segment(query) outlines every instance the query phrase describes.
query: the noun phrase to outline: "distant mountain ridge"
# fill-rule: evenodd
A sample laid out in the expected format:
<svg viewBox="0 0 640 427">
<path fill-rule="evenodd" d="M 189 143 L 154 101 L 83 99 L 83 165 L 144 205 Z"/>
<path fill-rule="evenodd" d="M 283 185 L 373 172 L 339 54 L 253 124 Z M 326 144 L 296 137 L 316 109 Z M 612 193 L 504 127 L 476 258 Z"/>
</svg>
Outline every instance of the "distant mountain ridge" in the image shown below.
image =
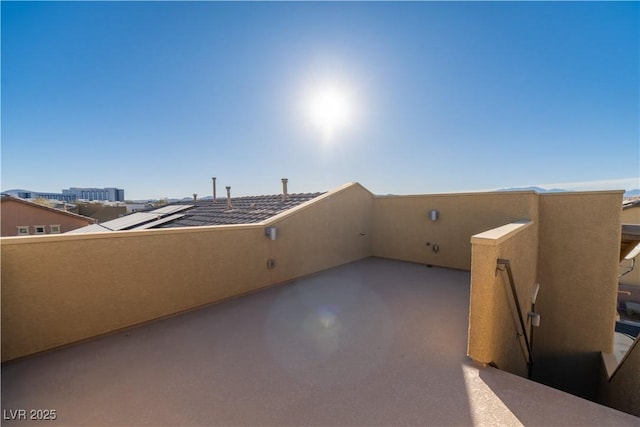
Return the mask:
<svg viewBox="0 0 640 427">
<path fill-rule="evenodd" d="M 517 187 L 507 188 L 496 190 L 499 191 L 506 191 L 504 192 L 513 191 L 535 191 L 539 193 L 566 192 L 570 192 L 575 190 L 558 189 L 556 188 L 550 189 L 546 189 L 541 187 L 535 186 L 530 186 L 528 187 Z M 636 197 L 640 196 L 640 189 L 629 190 L 625 191 L 624 196 L 625 198 L 632 197 Z"/>
<path fill-rule="evenodd" d="M 535 191 L 539 193 L 558 192 L 567 192 L 572 190 L 556 189 L 547 189 L 540 187 L 534 186 L 530 186 L 528 187 L 517 187 L 507 188 L 496 190 L 499 191 L 506 191 L 504 192 L 513 191 Z"/>
</svg>

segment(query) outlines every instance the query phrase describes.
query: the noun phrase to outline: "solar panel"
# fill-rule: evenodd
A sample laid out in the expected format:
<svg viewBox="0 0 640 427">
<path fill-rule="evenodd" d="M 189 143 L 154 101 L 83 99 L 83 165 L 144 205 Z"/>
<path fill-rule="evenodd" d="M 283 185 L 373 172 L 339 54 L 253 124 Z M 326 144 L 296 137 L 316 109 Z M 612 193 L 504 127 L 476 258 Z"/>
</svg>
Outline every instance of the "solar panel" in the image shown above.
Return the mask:
<svg viewBox="0 0 640 427">
<path fill-rule="evenodd" d="M 189 209 L 193 207 L 193 205 L 169 205 L 154 210 L 149 212 L 150 213 L 161 214 L 165 215 L 174 213 Z"/>
<path fill-rule="evenodd" d="M 181 218 L 185 214 L 175 214 L 179 212 L 192 208 L 194 205 L 168 205 L 149 212 L 137 212 L 112 220 L 104 222 L 100 224 L 95 224 L 70 231 L 69 233 L 84 233 L 97 232 L 116 231 L 130 229 L 137 229 L 139 230 L 151 228 L 155 226 Z"/>
<path fill-rule="evenodd" d="M 78 234 L 87 233 L 103 232 L 107 232 L 112 231 L 100 225 L 96 224 L 93 224 L 73 230 L 69 231 L 63 234 Z"/>
<path fill-rule="evenodd" d="M 152 221 L 133 228 L 131 229 L 136 230 L 141 230 L 151 228 L 161 224 L 175 220 L 181 218 L 185 216 L 184 214 L 175 214 L 173 215 L 167 216 L 163 218 L 160 218 L 155 221 Z"/>
<path fill-rule="evenodd" d="M 151 221 L 159 217 L 159 215 L 154 213 L 142 212 L 137 212 L 132 214 L 124 216 L 123 217 L 102 223 L 101 225 L 115 231 L 122 230 L 132 227 L 136 225 Z"/>
</svg>

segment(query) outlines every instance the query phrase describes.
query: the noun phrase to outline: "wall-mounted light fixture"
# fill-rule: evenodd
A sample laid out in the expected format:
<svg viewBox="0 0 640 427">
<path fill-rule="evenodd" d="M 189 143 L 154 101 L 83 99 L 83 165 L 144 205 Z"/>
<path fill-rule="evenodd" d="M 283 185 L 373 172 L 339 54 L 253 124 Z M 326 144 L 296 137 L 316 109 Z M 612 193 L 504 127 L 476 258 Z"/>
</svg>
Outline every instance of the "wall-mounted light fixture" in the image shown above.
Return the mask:
<svg viewBox="0 0 640 427">
<path fill-rule="evenodd" d="M 265 230 L 265 236 L 266 236 L 271 240 L 277 240 L 277 227 L 266 227 Z"/>
<path fill-rule="evenodd" d="M 529 320 L 530 318 L 531 324 L 532 326 L 536 326 L 536 327 L 540 326 L 540 314 L 533 312 L 529 312 L 527 313 Z"/>
<path fill-rule="evenodd" d="M 439 212 L 438 211 L 434 209 L 429 212 L 429 218 L 431 221 L 435 221 L 438 220 L 439 216 Z"/>
</svg>

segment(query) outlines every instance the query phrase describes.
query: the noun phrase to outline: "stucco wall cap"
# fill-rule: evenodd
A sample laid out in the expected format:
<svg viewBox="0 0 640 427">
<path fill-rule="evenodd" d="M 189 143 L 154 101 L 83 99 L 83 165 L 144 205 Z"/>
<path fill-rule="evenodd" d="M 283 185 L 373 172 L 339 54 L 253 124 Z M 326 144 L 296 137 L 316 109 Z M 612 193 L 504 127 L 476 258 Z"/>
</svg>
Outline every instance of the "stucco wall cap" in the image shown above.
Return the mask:
<svg viewBox="0 0 640 427">
<path fill-rule="evenodd" d="M 534 223 L 529 220 L 523 220 L 511 223 L 471 236 L 471 244 L 492 245 L 498 245 L 512 236 L 522 231 L 532 225 Z"/>
<path fill-rule="evenodd" d="M 578 196 L 593 195 L 612 194 L 610 195 L 619 194 L 624 194 L 625 190 L 598 190 L 594 191 L 567 191 L 557 192 L 539 193 L 540 195 L 545 197 L 564 196 Z"/>
<path fill-rule="evenodd" d="M 419 198 L 428 196 L 429 197 L 450 197 L 473 196 L 489 196 L 494 197 L 497 195 L 505 195 L 522 194 L 535 195 L 540 194 L 533 190 L 524 190 L 520 191 L 489 191 L 467 192 L 459 192 L 437 193 L 412 194 L 408 195 L 397 194 L 377 195 L 373 197 L 382 199 L 387 198 Z"/>
</svg>

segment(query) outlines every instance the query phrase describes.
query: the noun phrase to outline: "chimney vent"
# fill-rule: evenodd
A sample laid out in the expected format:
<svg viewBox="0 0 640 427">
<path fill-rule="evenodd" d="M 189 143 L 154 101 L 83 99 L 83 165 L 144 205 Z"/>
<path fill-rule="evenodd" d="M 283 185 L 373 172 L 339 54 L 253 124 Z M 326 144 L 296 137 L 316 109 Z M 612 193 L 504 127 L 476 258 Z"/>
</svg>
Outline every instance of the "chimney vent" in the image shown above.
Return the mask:
<svg viewBox="0 0 640 427">
<path fill-rule="evenodd" d="M 287 186 L 288 180 L 287 178 L 282 178 L 282 185 L 283 189 L 282 194 L 282 202 L 285 202 L 288 198 Z"/>
<path fill-rule="evenodd" d="M 212 177 L 213 185 L 213 203 L 217 202 L 216 201 L 216 177 Z"/>
<path fill-rule="evenodd" d="M 231 188 L 230 186 L 226 186 L 227 194 L 227 209 L 232 209 L 231 197 L 230 192 Z"/>
<path fill-rule="evenodd" d="M 197 202 L 197 193 L 193 193 L 193 203 L 196 204 Z"/>
</svg>

